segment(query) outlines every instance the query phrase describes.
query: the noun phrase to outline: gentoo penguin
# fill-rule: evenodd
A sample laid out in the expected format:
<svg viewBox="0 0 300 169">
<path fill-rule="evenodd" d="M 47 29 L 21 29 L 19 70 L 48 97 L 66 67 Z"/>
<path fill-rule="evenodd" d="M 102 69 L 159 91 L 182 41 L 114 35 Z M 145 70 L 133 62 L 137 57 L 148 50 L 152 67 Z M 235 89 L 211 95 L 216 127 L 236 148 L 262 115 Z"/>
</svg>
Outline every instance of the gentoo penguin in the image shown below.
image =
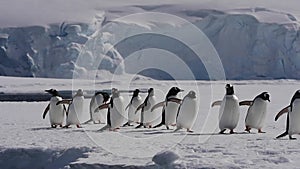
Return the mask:
<svg viewBox="0 0 300 169">
<path fill-rule="evenodd" d="M 191 129 L 196 119 L 197 113 L 198 113 L 197 108 L 197 100 L 195 91 L 190 91 L 183 99 L 178 111 L 176 122 L 177 129 L 175 131 L 179 130 L 179 129 L 183 128 L 187 129 L 187 132 L 193 132 Z"/>
<path fill-rule="evenodd" d="M 74 124 L 75 125 L 79 128 L 81 128 L 79 119 L 78 118 L 83 112 L 83 104 L 84 100 L 83 91 L 82 89 L 78 89 L 77 93 L 75 95 L 71 100 L 69 99 L 64 100 L 57 102 L 57 105 L 62 104 L 69 104 L 68 110 L 67 111 L 67 115 L 66 124 L 64 127 L 64 128 L 68 128 L 69 126 Z"/>
<path fill-rule="evenodd" d="M 49 117 L 50 123 L 52 128 L 56 128 L 58 124 L 61 128 L 64 118 L 64 114 L 66 111 L 65 106 L 63 105 L 56 105 L 56 103 L 62 100 L 62 98 L 59 94 L 55 89 L 51 89 L 47 90 L 44 90 L 53 96 L 50 98 L 50 102 L 44 111 L 43 115 L 43 119 L 45 119 L 45 117 L 48 111 L 49 111 Z"/>
<path fill-rule="evenodd" d="M 110 131 L 117 131 L 124 122 L 125 120 L 125 114 L 126 116 L 124 109 L 124 100 L 117 88 L 113 88 L 112 91 L 112 96 L 109 103 L 105 104 L 102 105 L 97 108 L 98 109 L 100 110 L 106 108 L 108 109 L 107 116 L 107 125 L 105 126 L 101 129 L 99 130 L 103 130 L 109 128 Z"/>
<path fill-rule="evenodd" d="M 140 122 L 140 114 L 137 112 L 136 114 L 136 108 L 137 110 L 138 106 L 142 104 L 142 99 L 140 95 L 139 94 L 140 90 L 139 89 L 135 89 L 133 93 L 133 95 L 128 105 L 126 106 L 125 111 L 128 109 L 128 122 L 123 125 L 124 126 L 131 126 L 131 123 L 134 122 Z"/>
<path fill-rule="evenodd" d="M 270 103 L 270 96 L 268 92 L 262 92 L 262 93 L 255 97 L 253 101 L 243 101 L 239 103 L 240 106 L 245 105 L 246 105 L 250 106 L 247 111 L 245 122 L 246 129 L 244 130 L 250 133 L 251 128 L 259 129 L 258 130 L 259 133 L 264 133 L 262 130 L 264 123 L 267 111 L 267 106 L 269 101 Z"/>
<path fill-rule="evenodd" d="M 94 112 L 94 111 L 96 108 L 103 104 L 107 103 L 110 97 L 108 93 L 100 91 L 101 92 L 96 92 L 92 98 L 91 99 L 89 109 L 90 107 L 90 119 L 83 124 L 85 124 L 91 122 L 93 122 L 95 125 L 98 121 L 98 123 L 104 123 L 105 121 L 102 116 L 107 113 L 102 111 Z"/>
<path fill-rule="evenodd" d="M 172 87 L 168 92 L 168 93 L 166 96 L 165 101 L 159 103 L 153 106 L 151 110 L 152 111 L 159 107 L 163 106 L 162 115 L 162 119 L 161 123 L 155 126 L 154 128 L 161 127 L 159 126 L 166 125 L 166 128 L 169 129 L 169 125 L 171 125 L 175 126 L 176 124 L 176 118 L 181 99 L 178 99 L 177 96 L 178 93 L 184 91 L 176 87 Z"/>
<path fill-rule="evenodd" d="M 300 125 L 299 121 L 300 117 L 300 90 L 297 90 L 291 100 L 290 105 L 289 105 L 281 110 L 276 116 L 275 119 L 276 122 L 280 116 L 285 113 L 288 113 L 287 118 L 286 127 L 286 131 L 280 135 L 275 138 L 279 138 L 289 135 L 290 140 L 291 139 L 297 139 L 292 137 L 293 134 L 300 134 Z"/>
<path fill-rule="evenodd" d="M 148 94 L 143 103 L 136 109 L 136 113 L 141 110 L 141 121 L 139 125 L 135 128 L 139 128 L 143 126 L 144 128 L 147 127 L 151 128 L 153 124 L 153 123 L 156 119 L 157 118 L 157 114 L 152 112 L 150 112 L 151 107 L 156 103 L 156 98 L 154 94 L 154 90 L 155 89 L 152 88 L 148 89 Z"/>
<path fill-rule="evenodd" d="M 220 132 L 218 133 L 222 134 L 227 130 L 225 129 L 230 129 L 230 134 L 233 134 L 236 127 L 238 123 L 239 119 L 240 112 L 239 109 L 239 102 L 237 97 L 234 93 L 234 89 L 232 85 L 230 84 L 226 84 L 226 93 L 222 101 L 215 101 L 212 105 L 212 107 L 216 105 L 220 105 L 221 106 L 219 110 L 219 126 Z"/>
</svg>

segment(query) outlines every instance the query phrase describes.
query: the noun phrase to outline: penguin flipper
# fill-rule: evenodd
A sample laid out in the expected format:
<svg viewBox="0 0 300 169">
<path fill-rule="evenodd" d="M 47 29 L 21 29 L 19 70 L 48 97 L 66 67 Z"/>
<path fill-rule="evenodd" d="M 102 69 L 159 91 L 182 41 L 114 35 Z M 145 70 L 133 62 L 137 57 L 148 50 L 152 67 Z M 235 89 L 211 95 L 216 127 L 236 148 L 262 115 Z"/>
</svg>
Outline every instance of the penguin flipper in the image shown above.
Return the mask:
<svg viewBox="0 0 300 169">
<path fill-rule="evenodd" d="M 288 113 L 289 109 L 287 109 L 291 106 L 288 106 L 284 108 L 276 115 L 275 120 L 276 122 L 280 116 L 286 113 Z"/>
<path fill-rule="evenodd" d="M 159 103 L 158 103 L 151 108 L 151 112 L 158 108 L 159 107 L 161 107 L 165 105 L 166 101 L 164 101 Z"/>
<path fill-rule="evenodd" d="M 212 103 L 211 107 L 218 106 L 220 106 L 222 102 L 221 100 L 217 101 L 216 101 Z"/>
<path fill-rule="evenodd" d="M 63 100 L 59 101 L 55 104 L 57 105 L 62 104 L 71 104 L 72 100 L 73 99 L 65 99 Z"/>
<path fill-rule="evenodd" d="M 181 104 L 182 99 L 174 98 L 169 98 L 168 101 L 174 102 L 180 104 Z"/>
<path fill-rule="evenodd" d="M 135 114 L 146 105 L 145 104 L 144 102 L 143 104 L 139 105 L 135 112 Z"/>
<path fill-rule="evenodd" d="M 129 108 L 130 104 L 130 103 L 126 106 L 125 111 Z"/>
<path fill-rule="evenodd" d="M 243 101 L 239 102 L 239 106 L 245 106 L 243 105 L 250 106 L 253 104 L 253 101 L 251 101 L 245 100 L 247 101 Z"/>
<path fill-rule="evenodd" d="M 45 119 L 45 117 L 50 108 L 50 104 L 48 104 L 44 111 L 43 115 L 43 119 Z"/>
<path fill-rule="evenodd" d="M 109 104 L 103 104 L 101 105 L 97 108 L 94 110 L 94 112 L 98 110 L 100 110 L 104 109 L 109 108 Z"/>
</svg>

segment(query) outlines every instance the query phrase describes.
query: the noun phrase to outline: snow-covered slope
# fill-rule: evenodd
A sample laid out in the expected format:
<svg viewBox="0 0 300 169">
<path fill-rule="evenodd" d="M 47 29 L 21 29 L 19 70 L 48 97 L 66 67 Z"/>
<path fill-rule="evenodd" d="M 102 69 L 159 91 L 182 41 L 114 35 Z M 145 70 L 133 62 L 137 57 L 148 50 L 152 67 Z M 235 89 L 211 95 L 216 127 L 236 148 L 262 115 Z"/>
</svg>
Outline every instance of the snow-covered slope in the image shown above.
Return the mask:
<svg viewBox="0 0 300 169">
<path fill-rule="evenodd" d="M 299 43 L 299 10 L 295 7 L 298 3 L 292 0 L 284 4 L 280 1 L 270 3 L 266 0 L 260 1 L 234 1 L 228 4 L 225 0 L 212 1 L 208 0 L 196 1 L 189 1 L 184 4 L 180 1 L 150 2 L 143 2 L 132 0 L 124 2 L 120 1 L 109 2 L 95 1 L 84 3 L 79 0 L 73 2 L 67 1 L 62 4 L 57 0 L 44 11 L 38 5 L 46 5 L 46 1 L 36 2 L 29 0 L 24 6 L 26 15 L 17 17 L 5 8 L 13 6 L 16 1 L 2 3 L 0 12 L 6 11 L 7 13 L 1 16 L 0 41 L 0 75 L 69 78 L 89 75 L 92 70 L 103 69 L 117 74 L 130 73 L 138 73 L 158 79 L 210 79 L 204 62 L 190 50 L 190 46 L 185 46 L 182 42 L 171 37 L 154 34 L 144 34 L 129 38 L 118 44 L 113 43 L 115 39 L 125 37 L 133 31 L 154 31 L 160 28 L 162 32 L 175 31 L 179 34 L 186 34 L 192 38 L 198 37 L 190 34 L 189 27 L 173 20 L 158 18 L 152 19 L 142 18 L 133 21 L 125 20 L 121 17 L 131 14 L 149 12 L 155 12 L 166 13 L 183 18 L 192 23 L 205 33 L 214 46 L 218 53 L 227 79 L 270 79 L 287 78 L 300 79 Z M 147 67 L 151 60 L 158 62 L 168 62 L 166 70 L 152 69 Z M 183 62 L 192 71 L 193 77 L 188 73 L 183 73 L 176 59 L 167 59 L 172 55 Z M 204 39 L 195 39 L 195 45 L 201 45 Z M 65 7 L 68 3 L 72 4 L 69 8 Z M 76 11 L 83 13 L 80 17 Z M 9 17 L 16 19 L 11 22 Z M 153 48 L 164 50 L 162 51 L 154 50 Z M 65 9 L 65 14 L 60 13 Z M 171 65 L 177 65 L 175 69 Z M 35 15 L 44 16 L 39 18 Z M 152 13 L 148 13 L 149 18 Z"/>
</svg>

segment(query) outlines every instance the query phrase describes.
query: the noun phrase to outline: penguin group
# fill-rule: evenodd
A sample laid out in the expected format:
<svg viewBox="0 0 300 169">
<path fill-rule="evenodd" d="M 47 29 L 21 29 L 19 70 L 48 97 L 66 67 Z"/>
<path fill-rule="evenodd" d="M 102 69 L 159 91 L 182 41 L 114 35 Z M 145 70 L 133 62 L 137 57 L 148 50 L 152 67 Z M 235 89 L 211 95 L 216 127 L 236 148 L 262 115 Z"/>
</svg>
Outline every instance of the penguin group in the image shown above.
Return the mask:
<svg viewBox="0 0 300 169">
<path fill-rule="evenodd" d="M 112 87 L 111 94 L 104 92 L 96 92 L 91 99 L 89 109 L 90 119 L 82 124 L 87 124 L 91 122 L 95 123 L 107 123 L 101 130 L 117 131 L 122 127 L 132 126 L 137 129 L 142 127 L 145 128 L 158 128 L 164 125 L 168 131 L 171 127 L 176 131 L 184 128 L 188 132 L 193 132 L 192 127 L 196 120 L 198 112 L 198 97 L 196 92 L 191 89 L 182 99 L 177 95 L 185 91 L 177 87 L 171 87 L 167 93 L 165 98 L 162 102 L 157 102 L 154 89 L 150 87 L 147 91 L 147 95 L 143 100 L 140 94 L 140 90 L 136 89 L 132 91 L 133 95 L 125 108 L 125 100 L 118 89 Z M 234 134 L 239 121 L 240 111 L 240 106 L 249 106 L 246 113 L 245 124 L 245 131 L 250 133 L 252 129 L 256 129 L 260 133 L 265 133 L 262 129 L 264 125 L 267 112 L 267 108 L 270 101 L 270 95 L 267 91 L 259 94 L 252 100 L 246 100 L 240 101 L 235 94 L 234 87 L 230 84 L 225 84 L 225 94 L 222 100 L 217 100 L 212 103 L 211 107 L 220 106 L 218 120 L 219 134 L 224 134 L 228 129 L 230 134 Z M 72 125 L 76 125 L 80 129 L 81 124 L 78 118 L 84 113 L 83 107 L 84 97 L 83 90 L 79 88 L 72 99 L 63 99 L 57 90 L 54 89 L 44 90 L 51 95 L 50 101 L 43 113 L 43 120 L 49 111 L 49 118 L 51 127 L 55 128 L 58 126 L 66 128 Z M 300 119 L 300 90 L 298 90 L 291 99 L 290 104 L 281 110 L 275 117 L 275 121 L 287 112 L 286 131 L 275 138 L 280 138 L 289 135 L 289 139 L 296 139 L 291 136 L 295 134 L 300 134 L 300 124 L 297 119 Z M 65 114 L 66 114 L 66 123 L 64 127 L 63 125 Z"/>
</svg>

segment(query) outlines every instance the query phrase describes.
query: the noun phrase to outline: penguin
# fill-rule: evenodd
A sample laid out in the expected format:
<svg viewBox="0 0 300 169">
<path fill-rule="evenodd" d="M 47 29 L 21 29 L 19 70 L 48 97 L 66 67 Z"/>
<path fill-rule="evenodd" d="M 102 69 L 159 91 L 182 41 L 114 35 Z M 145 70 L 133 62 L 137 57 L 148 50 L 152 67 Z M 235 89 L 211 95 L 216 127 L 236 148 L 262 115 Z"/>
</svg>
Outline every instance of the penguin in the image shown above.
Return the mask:
<svg viewBox="0 0 300 169">
<path fill-rule="evenodd" d="M 133 93 L 133 95 L 128 105 L 126 106 L 125 111 L 128 109 L 128 122 L 123 125 L 123 127 L 128 126 L 132 126 L 131 122 L 138 122 L 136 123 L 140 122 L 140 114 L 137 112 L 136 114 L 136 108 L 137 110 L 138 106 L 142 104 L 142 99 L 140 95 L 139 94 L 140 90 L 139 89 L 135 89 Z"/>
<path fill-rule="evenodd" d="M 90 119 L 83 124 L 86 124 L 90 122 L 93 122 L 94 124 L 104 122 L 104 121 L 101 115 L 105 112 L 100 111 L 96 112 L 94 112 L 95 109 L 101 105 L 107 103 L 110 97 L 108 93 L 100 91 L 101 92 L 96 92 L 92 98 L 91 99 L 89 108 L 90 112 Z"/>
<path fill-rule="evenodd" d="M 177 87 L 172 87 L 168 92 L 168 93 L 166 96 L 165 101 L 159 103 L 153 106 L 151 110 L 152 111 L 159 107 L 163 107 L 162 114 L 162 118 L 161 123 L 153 127 L 155 128 L 165 125 L 167 129 L 169 129 L 169 125 L 175 126 L 176 124 L 176 118 L 179 106 L 182 100 L 177 98 L 177 94 L 180 92 L 181 92 L 185 91 Z"/>
<path fill-rule="evenodd" d="M 109 103 L 100 105 L 95 111 L 97 111 L 98 108 L 100 110 L 108 108 L 107 115 L 107 125 L 105 126 L 101 129 L 99 130 L 101 131 L 105 129 L 109 128 L 110 131 L 117 131 L 124 122 L 125 120 L 125 114 L 126 116 L 124 109 L 124 100 L 122 96 L 120 94 L 119 90 L 115 88 L 113 88 L 112 91 L 112 95 Z"/>
<path fill-rule="evenodd" d="M 52 95 L 51 99 L 50 97 L 50 102 L 45 109 L 43 115 L 43 119 L 45 119 L 47 113 L 49 112 L 49 117 L 50 123 L 52 128 L 56 128 L 59 125 L 61 128 L 64 120 L 64 115 L 66 111 L 65 106 L 63 105 L 56 105 L 56 103 L 62 100 L 62 98 L 58 92 L 58 91 L 54 89 L 50 89 L 48 90 L 44 90 L 48 93 Z"/>
<path fill-rule="evenodd" d="M 175 131 L 177 131 L 183 128 L 187 129 L 187 132 L 193 132 L 191 129 L 196 119 L 198 113 L 197 108 L 197 99 L 195 91 L 189 91 L 189 93 L 184 97 L 180 106 L 178 110 L 178 112 L 176 120 L 176 124 L 177 128 Z"/>
<path fill-rule="evenodd" d="M 300 117 L 300 90 L 296 91 L 291 100 L 290 105 L 289 105 L 281 110 L 276 116 L 275 119 L 276 122 L 280 116 L 286 113 L 287 113 L 286 131 L 280 135 L 276 137 L 277 139 L 283 137 L 287 135 L 289 135 L 289 139 L 293 140 L 297 138 L 293 138 L 292 135 L 296 134 L 300 134 L 300 125 L 299 121 Z"/>
<path fill-rule="evenodd" d="M 254 100 L 250 101 L 243 101 L 238 104 L 241 106 L 246 105 L 250 106 L 247 111 L 247 114 L 245 119 L 245 123 L 246 129 L 244 130 L 250 133 L 250 130 L 253 128 L 258 129 L 258 133 L 266 133 L 262 131 L 262 129 L 265 119 L 266 116 L 268 103 L 270 102 L 270 94 L 267 92 L 262 92 L 262 93 L 255 97 Z"/>
<path fill-rule="evenodd" d="M 159 115 L 156 113 L 150 112 L 151 108 L 156 102 L 156 98 L 154 94 L 154 90 L 153 88 L 149 88 L 148 90 L 148 94 L 144 101 L 141 105 L 140 104 L 136 110 L 136 113 L 141 110 L 140 123 L 136 128 L 139 128 L 143 126 L 144 128 L 148 127 L 151 128 L 156 119 Z"/>
<path fill-rule="evenodd" d="M 76 128 L 81 128 L 79 119 L 78 118 L 83 112 L 83 106 L 84 100 L 83 91 L 82 89 L 78 89 L 77 93 L 75 95 L 72 99 L 68 99 L 57 102 L 57 105 L 64 104 L 69 104 L 69 106 L 67 112 L 66 124 L 64 127 L 64 128 L 68 128 L 70 125 L 74 124 L 78 127 Z"/>
<path fill-rule="evenodd" d="M 226 93 L 222 101 L 215 101 L 212 105 L 212 107 L 219 105 L 221 106 L 219 110 L 219 124 L 220 134 L 224 134 L 224 133 L 228 128 L 230 130 L 230 134 L 233 134 L 236 127 L 238 123 L 239 119 L 240 112 L 239 107 L 239 102 L 237 97 L 234 93 L 234 89 L 232 85 L 230 84 L 226 84 L 225 89 L 226 87 Z"/>
</svg>

